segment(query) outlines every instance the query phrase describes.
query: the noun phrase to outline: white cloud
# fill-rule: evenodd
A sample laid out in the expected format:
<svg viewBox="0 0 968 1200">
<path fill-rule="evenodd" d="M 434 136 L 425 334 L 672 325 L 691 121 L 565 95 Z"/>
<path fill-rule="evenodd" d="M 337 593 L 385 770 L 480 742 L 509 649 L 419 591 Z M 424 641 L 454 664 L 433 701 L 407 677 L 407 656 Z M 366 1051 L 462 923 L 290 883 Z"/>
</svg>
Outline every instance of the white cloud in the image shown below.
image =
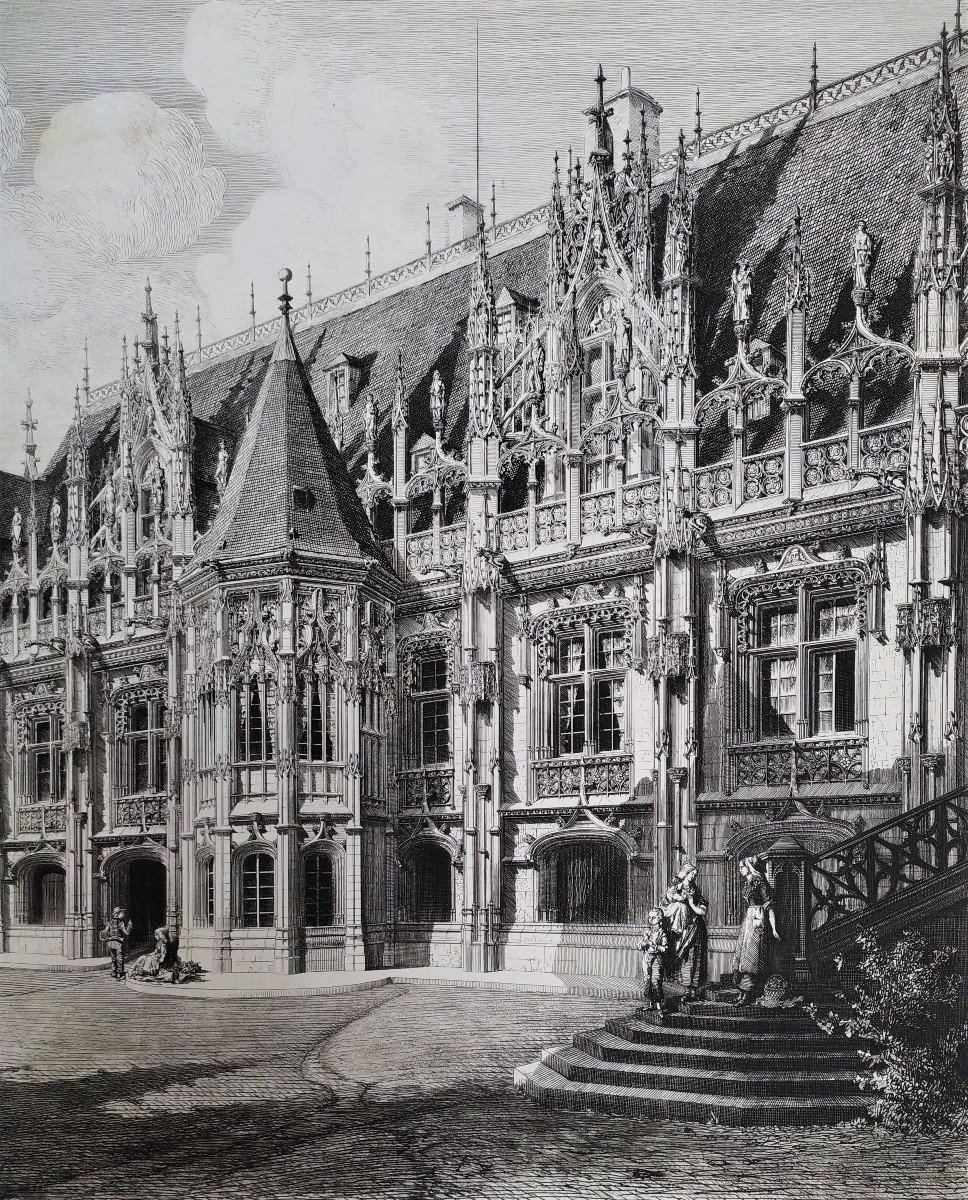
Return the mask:
<svg viewBox="0 0 968 1200">
<path fill-rule="evenodd" d="M 259 236 L 273 253 L 291 244 L 290 265 L 312 261 L 316 294 L 359 280 L 363 275 L 365 234 L 370 234 L 377 269 L 420 255 L 424 246 L 424 204 L 439 188 L 449 151 L 449 134 L 426 100 L 426 79 L 420 70 L 394 79 L 375 73 L 365 59 L 366 38 L 360 37 L 361 54 L 346 56 L 347 37 L 337 37 L 331 22 L 308 27 L 287 9 L 214 0 L 197 9 L 188 23 L 184 61 L 186 75 L 207 99 L 206 115 L 216 133 L 235 148 L 263 152 L 274 160 L 287 187 L 263 193 L 232 239 L 232 252 L 206 259 L 198 273 L 215 309 L 232 308 L 211 290 L 234 280 L 246 289 L 269 255 L 266 248 L 251 244 Z M 443 244 L 443 212 L 435 212 L 434 245 Z M 280 260 L 277 255 L 270 278 L 275 279 Z M 268 205 L 279 206 L 275 222 Z"/>
<path fill-rule="evenodd" d="M 86 334 L 90 338 L 92 375 L 95 380 L 116 377 L 121 333 L 131 329 L 142 280 L 149 269 L 166 301 L 192 313 L 198 291 L 192 270 L 177 260 L 220 211 L 225 183 L 221 171 L 207 163 L 198 130 L 181 111 L 160 109 L 150 98 L 137 92 L 105 93 L 57 110 L 41 138 L 30 185 L 0 188 L 0 244 L 4 260 L 0 292 L 3 412 L 2 435 L 6 464 L 15 463 L 20 403 L 30 385 L 42 420 L 41 452 L 50 452 L 65 427 L 81 365 L 81 345 Z"/>
</svg>

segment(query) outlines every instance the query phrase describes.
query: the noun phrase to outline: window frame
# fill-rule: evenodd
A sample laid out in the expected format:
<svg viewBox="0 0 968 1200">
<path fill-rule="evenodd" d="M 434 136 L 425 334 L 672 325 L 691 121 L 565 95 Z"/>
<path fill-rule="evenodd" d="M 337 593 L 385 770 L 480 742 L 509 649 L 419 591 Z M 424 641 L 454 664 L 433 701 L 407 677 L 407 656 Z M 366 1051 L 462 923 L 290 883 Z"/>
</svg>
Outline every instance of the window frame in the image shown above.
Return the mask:
<svg viewBox="0 0 968 1200">
<path fill-rule="evenodd" d="M 164 794 L 168 787 L 167 747 L 164 726 L 166 707 L 163 695 L 129 697 L 126 701 L 126 716 L 123 733 L 119 740 L 119 763 L 117 797 Z M 136 768 L 136 748 L 143 744 L 146 749 L 147 787 L 142 788 L 137 787 Z M 134 729 L 134 713 L 141 704 L 147 707 L 147 723 L 144 728 Z"/>
<path fill-rule="evenodd" d="M 862 664 L 858 626 L 858 604 L 856 592 L 845 589 L 826 589 L 812 586 L 808 580 L 791 586 L 789 595 L 759 600 L 752 613 L 752 640 L 746 651 L 746 675 L 750 707 L 750 727 L 756 742 L 778 742 L 857 737 L 862 722 L 861 707 L 864 692 L 860 675 Z M 837 729 L 838 683 L 840 676 L 836 668 L 833 689 L 831 730 L 820 730 L 819 660 L 825 655 L 834 655 L 835 664 L 847 651 L 853 654 L 853 687 L 850 708 L 852 719 L 848 728 Z M 779 661 L 793 662 L 795 710 L 789 718 L 790 732 L 769 731 L 765 724 L 767 664 Z M 820 632 L 820 610 L 825 605 L 852 610 L 853 630 L 845 631 L 835 629 L 826 635 Z M 772 612 L 795 613 L 794 636 L 768 641 L 764 635 L 764 620 Z"/>
<path fill-rule="evenodd" d="M 551 745 L 553 758 L 568 758 L 627 753 L 628 737 L 628 668 L 624 663 L 599 665 L 600 645 L 604 639 L 613 636 L 618 638 L 620 655 L 624 654 L 627 631 L 619 624 L 596 625 L 578 629 L 560 630 L 555 635 L 552 650 L 552 668 L 549 676 L 551 707 Z M 619 684 L 621 689 L 621 710 L 614 722 L 618 732 L 618 745 L 603 746 L 599 697 L 604 684 Z M 566 739 L 562 727 L 562 696 L 564 688 L 577 688 L 582 700 L 582 726 L 579 746 L 575 747 L 576 737 L 574 730 Z M 564 642 L 581 643 L 581 665 L 580 669 L 562 670 L 561 648 Z M 567 740 L 571 749 L 564 749 Z"/>
<path fill-rule="evenodd" d="M 28 739 L 24 751 L 24 789 L 30 803 L 45 804 L 59 803 L 65 798 L 67 757 L 62 748 L 63 736 L 63 717 L 59 711 L 41 711 L 28 714 Z M 46 761 L 47 794 L 40 793 L 38 766 L 42 760 Z M 44 740 L 38 740 L 37 727 L 41 723 L 48 725 L 48 737 Z"/>
<path fill-rule="evenodd" d="M 440 768 L 452 764 L 454 752 L 454 728 L 452 698 L 449 683 L 449 662 L 446 650 L 426 650 L 414 658 L 411 691 L 412 719 L 412 757 L 417 767 Z M 445 724 L 443 745 L 446 752 L 442 757 L 439 751 L 441 726 L 437 727 L 433 739 L 438 746 L 432 759 L 427 756 L 427 740 L 426 716 L 432 706 L 445 717 Z M 430 662 L 441 664 L 432 686 L 424 687 L 424 671 Z"/>
<path fill-rule="evenodd" d="M 236 924 L 238 928 L 254 929 L 269 929 L 275 927 L 275 858 L 271 850 L 263 845 L 253 849 L 240 857 L 237 864 L 236 876 L 237 886 Z M 254 869 L 255 878 L 254 909 L 251 913 L 247 906 L 247 873 Z M 265 908 L 263 895 L 266 890 L 262 881 L 267 869 L 270 876 L 271 885 L 268 889 L 268 906 Z M 262 859 L 268 864 L 268 868 L 259 865 Z M 267 915 L 270 919 L 262 920 Z M 249 919 L 251 914 L 255 919 Z"/>
</svg>

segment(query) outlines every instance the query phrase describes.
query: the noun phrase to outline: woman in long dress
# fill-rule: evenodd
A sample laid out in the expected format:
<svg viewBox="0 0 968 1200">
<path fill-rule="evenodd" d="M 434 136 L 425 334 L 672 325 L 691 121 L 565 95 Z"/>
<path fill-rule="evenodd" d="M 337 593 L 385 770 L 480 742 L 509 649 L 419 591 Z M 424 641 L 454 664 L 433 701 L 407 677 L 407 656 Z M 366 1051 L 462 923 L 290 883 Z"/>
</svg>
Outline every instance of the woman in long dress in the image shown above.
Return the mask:
<svg viewBox="0 0 968 1200">
<path fill-rule="evenodd" d="M 770 961 L 779 940 L 773 903 L 773 890 L 766 876 L 764 861 L 758 857 L 750 857 L 740 861 L 739 870 L 745 881 L 742 894 L 747 906 L 734 949 L 733 963 L 734 977 L 740 990 L 737 1006 L 749 1004 L 769 973 Z"/>
<path fill-rule="evenodd" d="M 670 950 L 680 981 L 686 988 L 686 999 L 694 999 L 706 984 L 708 936 L 705 918 L 708 911 L 708 902 L 700 891 L 697 880 L 698 871 L 694 864 L 688 863 L 681 868 L 664 896 L 661 907 L 670 933 Z"/>
</svg>

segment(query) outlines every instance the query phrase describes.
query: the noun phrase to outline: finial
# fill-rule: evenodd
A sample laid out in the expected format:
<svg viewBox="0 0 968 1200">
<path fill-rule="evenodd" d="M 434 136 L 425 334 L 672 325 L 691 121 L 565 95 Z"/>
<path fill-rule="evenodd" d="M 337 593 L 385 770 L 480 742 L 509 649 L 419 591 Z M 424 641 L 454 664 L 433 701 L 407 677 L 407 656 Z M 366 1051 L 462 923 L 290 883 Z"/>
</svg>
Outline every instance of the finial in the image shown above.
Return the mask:
<svg viewBox="0 0 968 1200">
<path fill-rule="evenodd" d="M 307 263 L 306 284 L 307 305 L 312 305 L 312 288 L 311 263 Z"/>
<path fill-rule="evenodd" d="M 624 139 L 623 162 L 626 175 L 630 175 L 632 166 L 631 133 L 627 129 Z"/>
<path fill-rule="evenodd" d="M 817 108 L 818 100 L 818 75 L 817 52 L 817 45 L 814 41 L 812 49 L 812 54 L 810 84 L 810 106 L 812 111 Z"/>
<path fill-rule="evenodd" d="M 250 284 L 250 313 L 251 333 L 254 341 L 255 334 L 256 318 L 254 286 L 254 280 Z"/>
<path fill-rule="evenodd" d="M 695 156 L 697 160 L 700 157 L 701 149 L 702 127 L 700 100 L 700 89 L 697 88 L 695 94 L 695 124 L 694 128 L 695 140 Z"/>
<path fill-rule="evenodd" d="M 293 277 L 292 272 L 289 268 L 285 268 L 279 272 L 279 278 L 283 285 L 283 289 L 282 293 L 279 297 L 280 307 L 280 311 L 284 319 L 288 321 L 289 316 L 291 309 L 291 304 L 292 298 L 288 290 L 288 285 Z"/>
<path fill-rule="evenodd" d="M 25 407 L 26 411 L 25 418 L 21 423 L 25 432 L 24 447 L 25 456 L 24 465 L 26 478 L 35 481 L 38 475 L 36 457 L 37 446 L 35 436 L 37 428 L 37 423 L 33 416 L 32 405 L 32 393 L 28 387 Z"/>
<path fill-rule="evenodd" d="M 572 191 L 573 177 L 573 149 L 569 144 L 568 151 L 567 186 L 567 189 L 570 197 Z"/>
<path fill-rule="evenodd" d="M 83 383 L 86 405 L 90 404 L 90 383 L 89 352 L 88 339 L 85 335 L 84 342 L 84 356 Z"/>
<path fill-rule="evenodd" d="M 425 238 L 426 252 L 428 259 L 432 254 L 431 234 L 430 204 L 426 204 L 426 236 Z"/>
<path fill-rule="evenodd" d="M 74 422 L 79 431 L 82 427 L 81 387 L 76 384 L 75 391 Z"/>
<path fill-rule="evenodd" d="M 372 274 L 371 269 L 371 252 L 370 237 L 368 234 L 366 237 L 365 262 L 365 274 L 368 285 L 370 283 Z"/>
<path fill-rule="evenodd" d="M 152 303 L 151 296 L 152 298 L 152 290 L 150 281 L 150 277 L 147 277 L 145 290 L 146 296 L 146 313 L 149 317 L 153 314 Z"/>
<path fill-rule="evenodd" d="M 492 180 L 491 193 L 491 225 L 493 231 L 496 227 L 496 183 Z"/>
<path fill-rule="evenodd" d="M 126 335 L 122 335 L 122 379 L 126 380 L 128 377 L 128 357 L 127 340 Z"/>
<path fill-rule="evenodd" d="M 166 325 L 163 329 L 162 338 L 162 351 L 164 364 L 168 365 L 170 361 L 169 337 L 167 327 Z"/>
<path fill-rule="evenodd" d="M 799 205 L 797 205 L 794 216 L 788 271 L 786 279 L 785 300 L 787 310 L 806 310 L 809 306 L 811 295 L 811 275 L 804 262 L 802 243 L 802 217 Z"/>
<path fill-rule="evenodd" d="M 955 52 L 959 53 L 961 48 L 962 28 L 962 0 L 957 0 L 953 33 L 955 41 Z"/>
<path fill-rule="evenodd" d="M 200 305 L 196 305 L 196 346 L 199 357 L 199 361 L 201 359 L 202 341 L 201 318 L 200 311 Z"/>
</svg>

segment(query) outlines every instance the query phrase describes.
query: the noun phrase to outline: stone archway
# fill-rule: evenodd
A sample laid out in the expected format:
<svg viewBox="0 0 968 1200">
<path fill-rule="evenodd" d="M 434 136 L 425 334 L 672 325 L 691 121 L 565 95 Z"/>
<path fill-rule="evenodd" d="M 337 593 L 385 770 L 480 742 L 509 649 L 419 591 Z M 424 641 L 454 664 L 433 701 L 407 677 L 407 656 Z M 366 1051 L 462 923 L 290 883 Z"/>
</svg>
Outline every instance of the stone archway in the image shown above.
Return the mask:
<svg viewBox="0 0 968 1200">
<path fill-rule="evenodd" d="M 128 943 L 130 952 L 153 945 L 153 930 L 166 923 L 167 905 L 167 869 L 162 855 L 140 847 L 132 850 L 116 852 L 104 865 L 104 874 L 107 885 L 103 913 L 105 922 L 115 907 L 123 907 L 132 925 L 132 932 Z"/>
</svg>

